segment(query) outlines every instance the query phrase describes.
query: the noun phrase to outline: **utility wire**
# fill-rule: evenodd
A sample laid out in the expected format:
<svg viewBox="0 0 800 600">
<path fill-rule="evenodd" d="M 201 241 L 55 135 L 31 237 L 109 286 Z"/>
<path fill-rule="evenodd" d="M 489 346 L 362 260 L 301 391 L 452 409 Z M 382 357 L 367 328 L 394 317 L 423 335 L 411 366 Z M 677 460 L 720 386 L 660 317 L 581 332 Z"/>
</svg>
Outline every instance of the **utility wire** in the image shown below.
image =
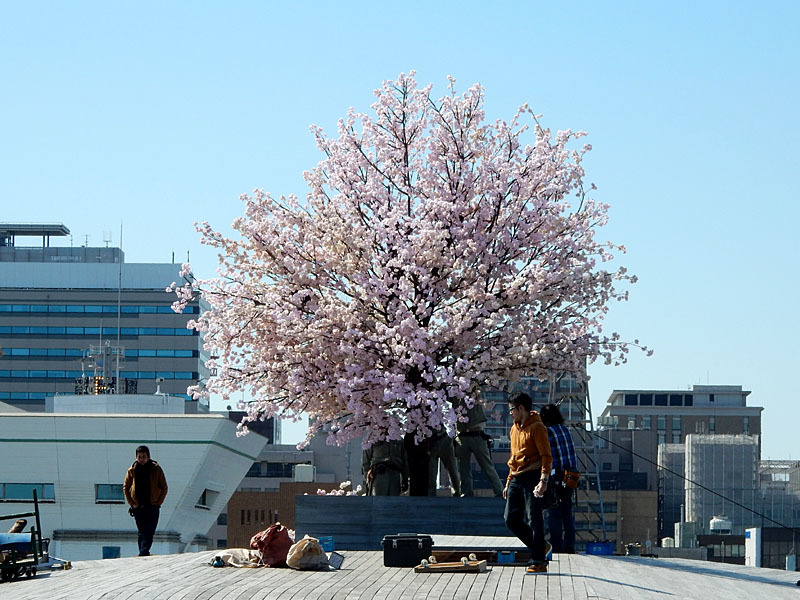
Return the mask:
<svg viewBox="0 0 800 600">
<path fill-rule="evenodd" d="M 639 454 L 634 451 L 614 442 L 613 441 L 585 428 L 585 432 L 598 439 L 602 440 L 627 452 L 634 456 L 654 465 L 659 469 L 666 471 L 718 497 L 750 512 L 755 515 L 781 528 L 791 531 L 796 534 L 800 532 L 799 530 L 781 523 L 750 507 L 736 501 L 683 475 L 648 458 Z"/>
</svg>

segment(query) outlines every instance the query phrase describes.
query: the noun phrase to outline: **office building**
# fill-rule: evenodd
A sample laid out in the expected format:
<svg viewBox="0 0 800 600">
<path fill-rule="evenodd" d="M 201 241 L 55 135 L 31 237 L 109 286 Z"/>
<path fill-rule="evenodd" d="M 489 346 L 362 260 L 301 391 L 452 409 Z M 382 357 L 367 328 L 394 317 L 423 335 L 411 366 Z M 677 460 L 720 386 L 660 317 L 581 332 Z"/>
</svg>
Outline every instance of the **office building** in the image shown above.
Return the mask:
<svg viewBox="0 0 800 600">
<path fill-rule="evenodd" d="M 761 414 L 763 407 L 747 406 L 746 401 L 750 391 L 743 391 L 741 386 L 695 385 L 689 390 L 613 390 L 598 420 L 599 428 L 640 429 L 656 431 L 658 444 L 668 443 L 679 444 L 684 442 L 687 435 L 696 433 L 715 434 L 745 434 L 759 436 L 761 432 Z"/>
<path fill-rule="evenodd" d="M 178 315 L 170 307 L 174 298 L 164 291 L 178 277 L 179 265 L 125 263 L 122 249 L 110 247 L 57 247 L 49 245 L 51 238 L 69 235 L 69 229 L 62 225 L 0 223 L 0 401 L 27 411 L 43 411 L 48 397 L 68 393 L 164 393 L 181 395 L 187 401 L 186 412 L 208 412 L 206 401 L 199 403 L 186 396 L 187 387 L 202 381 L 208 374 L 199 333 L 186 327 L 188 320 L 199 317 L 200 307 L 196 300 Z M 19 242 L 32 236 L 42 237 L 40 246 L 21 246 Z"/>
</svg>

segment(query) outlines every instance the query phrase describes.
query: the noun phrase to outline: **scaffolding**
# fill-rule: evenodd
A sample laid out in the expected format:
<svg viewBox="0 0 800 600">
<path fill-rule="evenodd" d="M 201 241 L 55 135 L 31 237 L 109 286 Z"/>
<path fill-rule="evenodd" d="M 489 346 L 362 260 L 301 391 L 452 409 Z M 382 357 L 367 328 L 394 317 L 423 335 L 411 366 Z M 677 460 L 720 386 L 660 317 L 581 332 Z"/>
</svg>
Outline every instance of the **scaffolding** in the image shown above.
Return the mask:
<svg viewBox="0 0 800 600">
<path fill-rule="evenodd" d="M 757 467 L 759 451 L 759 436 L 720 434 L 691 434 L 686 437 L 686 521 L 708 524 L 715 515 L 724 514 L 731 518 L 735 534 L 743 534 L 744 528 L 753 524 L 753 512 L 748 507 L 756 508 L 759 504 Z"/>
</svg>

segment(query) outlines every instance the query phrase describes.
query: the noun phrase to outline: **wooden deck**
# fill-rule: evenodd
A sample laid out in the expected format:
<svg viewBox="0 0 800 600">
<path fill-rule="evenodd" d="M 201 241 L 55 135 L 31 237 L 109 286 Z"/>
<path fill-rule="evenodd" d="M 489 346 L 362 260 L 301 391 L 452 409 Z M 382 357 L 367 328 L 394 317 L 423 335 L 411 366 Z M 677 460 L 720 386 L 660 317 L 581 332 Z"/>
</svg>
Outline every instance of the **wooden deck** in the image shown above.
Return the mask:
<svg viewBox="0 0 800 600">
<path fill-rule="evenodd" d="M 71 570 L 40 573 L 36 578 L 0 584 L 0 597 L 4 600 L 138 600 L 254 600 L 275 599 L 298 600 L 346 599 L 359 600 L 463 600 L 482 599 L 511 600 L 645 599 L 714 598 L 760 600 L 799 599 L 800 589 L 795 585 L 800 573 L 677 559 L 656 559 L 608 556 L 556 555 L 547 574 L 525 575 L 523 567 L 495 566 L 487 573 L 415 574 L 412 569 L 386 568 L 382 566 L 382 553 L 373 551 L 341 551 L 346 558 L 341 571 L 301 572 L 285 569 L 257 569 L 213 568 L 208 565 L 215 553 L 210 551 L 201 553 L 76 562 Z"/>
</svg>

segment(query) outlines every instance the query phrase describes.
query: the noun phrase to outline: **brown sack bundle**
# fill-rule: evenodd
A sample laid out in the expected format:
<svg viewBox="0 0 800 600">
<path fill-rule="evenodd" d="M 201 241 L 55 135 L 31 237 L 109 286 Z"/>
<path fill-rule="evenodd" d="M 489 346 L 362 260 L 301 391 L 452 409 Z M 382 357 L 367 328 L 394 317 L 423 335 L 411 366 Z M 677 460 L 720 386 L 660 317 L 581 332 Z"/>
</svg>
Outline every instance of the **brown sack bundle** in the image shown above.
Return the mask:
<svg viewBox="0 0 800 600">
<path fill-rule="evenodd" d="M 251 538 L 250 548 L 260 551 L 262 565 L 269 567 L 286 567 L 286 560 L 289 549 L 292 545 L 293 541 L 288 532 L 287 528 L 276 522 L 276 523 L 265 530 L 256 534 Z"/>
</svg>

